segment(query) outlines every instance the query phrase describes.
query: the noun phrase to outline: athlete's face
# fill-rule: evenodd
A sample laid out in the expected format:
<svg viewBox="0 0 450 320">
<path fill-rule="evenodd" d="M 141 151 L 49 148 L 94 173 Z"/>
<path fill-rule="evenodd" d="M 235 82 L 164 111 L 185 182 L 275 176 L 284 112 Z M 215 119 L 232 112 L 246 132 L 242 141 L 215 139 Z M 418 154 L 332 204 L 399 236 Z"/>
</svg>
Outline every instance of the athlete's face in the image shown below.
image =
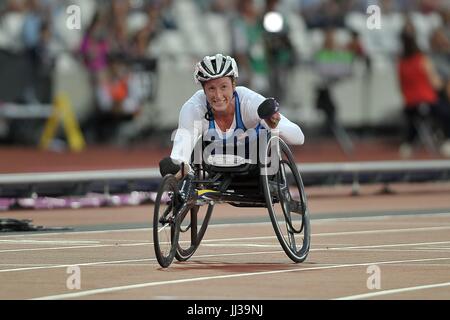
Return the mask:
<svg viewBox="0 0 450 320">
<path fill-rule="evenodd" d="M 232 107 L 233 101 L 233 94 L 235 87 L 234 83 L 230 77 L 224 77 L 216 79 L 210 80 L 205 83 L 203 87 L 205 93 L 208 101 L 212 108 L 216 112 L 224 112 L 228 110 Z"/>
</svg>

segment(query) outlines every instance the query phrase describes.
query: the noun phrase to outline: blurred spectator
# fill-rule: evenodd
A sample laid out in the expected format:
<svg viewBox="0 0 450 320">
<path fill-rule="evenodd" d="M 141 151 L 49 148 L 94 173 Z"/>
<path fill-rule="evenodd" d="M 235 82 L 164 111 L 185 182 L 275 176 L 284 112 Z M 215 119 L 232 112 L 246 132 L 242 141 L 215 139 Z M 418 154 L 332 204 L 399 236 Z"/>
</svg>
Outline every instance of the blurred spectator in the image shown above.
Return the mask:
<svg viewBox="0 0 450 320">
<path fill-rule="evenodd" d="M 324 38 L 324 42 L 322 48 L 314 55 L 314 65 L 319 76 L 319 82 L 316 88 L 316 108 L 323 111 L 326 116 L 326 120 L 327 128 L 330 128 L 336 124 L 337 120 L 337 107 L 332 95 L 332 88 L 338 81 L 350 76 L 351 74 L 351 66 L 353 59 L 353 53 L 346 49 L 337 46 L 335 39 L 335 29 L 332 27 L 325 29 Z"/>
<path fill-rule="evenodd" d="M 422 51 L 427 52 L 430 50 L 430 37 L 434 30 L 442 26 L 442 19 L 437 11 L 428 11 L 423 12 L 413 12 L 408 15 L 406 19 L 407 20 L 411 19 L 415 29 L 416 36 L 416 40 L 419 47 Z"/>
<path fill-rule="evenodd" d="M 140 91 L 144 99 L 155 99 L 157 84 L 157 59 L 151 56 L 150 51 L 151 40 L 154 36 L 153 24 L 149 22 L 132 37 L 129 49 L 129 65 L 130 71 L 135 79 L 135 89 Z"/>
<path fill-rule="evenodd" d="M 450 1 L 441 0 L 253 0 L 188 0 L 195 2 L 207 13 L 226 14 L 235 9 L 235 17 L 231 21 L 232 48 L 229 54 L 234 54 L 240 66 L 239 84 L 247 85 L 264 94 L 276 97 L 281 101 L 288 94 L 286 83 L 298 58 L 294 52 L 289 34 L 299 49 L 299 25 L 294 16 L 297 12 L 291 8 L 299 8 L 309 28 L 326 28 L 326 39 L 324 47 L 313 57 L 321 81 L 316 89 L 316 106 L 326 114 L 328 126 L 336 123 L 339 107 L 333 98 L 333 89 L 339 80 L 351 75 L 351 63 L 357 58 L 364 59 L 370 66 L 366 51 L 374 58 L 374 65 L 382 74 L 385 58 L 397 56 L 400 51 L 400 33 L 404 22 L 402 14 L 411 11 L 411 18 L 406 19 L 407 28 L 415 29 L 416 40 L 422 52 L 427 52 L 437 74 L 443 84 L 432 88 L 437 92 L 438 105 L 450 96 L 449 40 L 450 36 Z M 129 82 L 133 82 L 131 96 L 149 97 L 155 90 L 153 78 L 156 68 L 157 57 L 152 57 L 153 41 L 162 32 L 168 29 L 177 29 L 177 23 L 173 0 L 96 0 L 92 8 L 100 8 L 87 28 L 83 19 L 83 36 L 80 44 L 78 30 L 73 41 L 89 73 L 95 100 L 92 104 L 92 110 L 98 110 L 94 115 L 120 113 L 122 118 L 135 118 L 131 115 L 123 115 L 118 105 L 111 102 L 120 95 L 115 94 L 108 99 L 106 85 L 117 73 L 113 70 L 126 68 L 108 65 L 108 54 L 119 53 L 126 56 Z M 64 10 L 71 1 L 45 0 L 0 0 L 0 45 L 23 66 L 19 86 L 14 83 L 9 76 L 2 76 L 21 92 L 28 77 L 34 77 L 26 95 L 26 102 L 49 101 L 51 94 L 51 83 L 55 62 L 54 46 L 58 44 L 58 30 L 55 16 L 50 17 L 50 11 L 56 12 L 56 5 L 65 16 Z M 343 48 L 335 46 L 333 27 L 341 27 L 346 14 L 352 10 L 358 10 L 362 22 L 357 29 L 364 43 L 363 47 L 358 33 L 353 33 L 350 42 Z M 382 8 L 382 29 L 369 31 L 366 26 L 366 8 L 374 3 Z M 264 26 L 264 18 L 269 11 L 281 13 L 281 29 L 269 32 Z M 306 42 L 317 33 L 310 33 L 306 30 L 304 38 L 305 47 L 312 48 L 305 55 L 308 59 L 316 46 Z M 197 34 L 207 42 L 210 36 L 215 36 L 213 30 Z M 14 101 L 23 102 L 23 94 L 14 93 Z M 82 18 L 90 17 L 87 7 L 82 8 Z M 436 19 L 439 2 L 442 6 L 440 19 Z M 30 69 L 24 61 L 25 54 L 32 64 Z M 5 92 L 12 92 L 6 86 L 2 86 Z M 283 5 L 292 9 L 282 11 Z M 83 6 L 86 1 L 75 1 Z M 12 69 L 20 70 L 11 62 Z M 176 9 L 185 8 L 177 3 Z M 141 79 L 138 86 L 136 78 Z"/>
<path fill-rule="evenodd" d="M 41 25 L 45 22 L 49 22 L 48 9 L 41 5 L 40 0 L 26 0 L 27 9 L 23 26 L 23 40 L 25 45 L 27 49 L 33 50 L 36 46 L 39 40 Z"/>
<path fill-rule="evenodd" d="M 434 32 L 430 41 L 432 50 L 430 56 L 438 74 L 442 80 L 442 88 L 438 91 L 439 103 L 439 116 L 443 118 L 444 133 L 446 133 L 447 140 L 450 136 L 450 39 L 446 36 L 444 28 L 437 28 Z M 441 146 L 441 153 L 445 155 L 450 155 L 450 139 Z"/>
<path fill-rule="evenodd" d="M 177 29 L 178 27 L 175 16 L 173 12 L 173 4 L 174 0 L 162 0 L 163 3 L 162 18 L 163 23 L 166 29 Z"/>
<path fill-rule="evenodd" d="M 332 90 L 335 84 L 352 75 L 352 65 L 354 57 L 354 53 L 346 48 L 338 46 L 335 39 L 335 29 L 331 27 L 325 30 L 323 47 L 315 54 L 313 63 L 319 76 L 319 81 L 316 88 L 316 108 L 324 112 L 326 118 L 325 129 L 328 133 L 333 133 L 341 147 L 346 154 L 351 154 L 353 151 L 353 144 L 346 131 L 338 119 L 338 107 L 333 96 Z"/>
<path fill-rule="evenodd" d="M 113 141 L 116 136 L 118 128 L 122 123 L 133 119 L 138 116 L 142 108 L 143 102 L 143 95 L 138 81 L 130 71 L 127 63 L 127 59 L 124 55 L 120 54 L 112 54 L 108 56 L 108 68 L 106 73 L 100 78 L 100 82 L 96 92 L 98 104 L 97 117 L 97 122 L 95 127 L 96 135 L 96 141 L 101 142 L 108 142 Z"/>
<path fill-rule="evenodd" d="M 337 27 L 344 27 L 344 21 L 345 15 L 350 9 L 352 4 L 352 0 L 306 0 L 301 2 L 300 10 L 305 20 L 306 24 L 310 29 L 315 28 L 324 28 L 332 26 Z"/>
<path fill-rule="evenodd" d="M 108 57 L 110 46 L 107 36 L 107 17 L 103 11 L 97 10 L 83 36 L 79 51 L 83 62 L 89 75 L 90 87 L 93 93 L 93 97 L 91 103 L 91 109 L 88 116 L 82 124 L 82 129 L 86 136 L 88 143 L 96 141 L 100 138 L 104 139 L 102 132 L 99 133 L 99 125 L 101 122 L 99 110 L 99 101 L 97 92 L 100 86 L 100 82 L 107 77 Z"/>
<path fill-rule="evenodd" d="M 26 52 L 30 65 L 30 71 L 29 84 L 25 90 L 25 101 L 29 103 L 35 102 L 50 103 L 52 99 L 51 87 L 52 85 L 52 75 L 55 61 L 55 57 L 50 47 L 51 43 L 52 33 L 50 22 L 50 8 L 43 5 L 37 0 L 27 0 L 27 12 L 23 27 L 23 40 Z"/>
<path fill-rule="evenodd" d="M 115 23 L 116 22 L 126 22 L 126 19 L 128 14 L 130 10 L 130 1 L 128 0 L 111 0 L 111 7 L 110 5 L 111 12 L 111 16 Z"/>
<path fill-rule="evenodd" d="M 26 1 L 24 0 L 5 0 L 7 1 L 2 1 L 2 14 L 12 12 L 23 12 L 25 9 L 26 11 Z"/>
<path fill-rule="evenodd" d="M 160 7 L 151 5 L 147 9 L 147 18 L 145 24 L 132 35 L 129 45 L 128 56 L 129 54 L 129 66 L 131 71 L 136 79 L 140 79 L 139 83 L 140 89 L 145 99 L 154 99 L 156 95 L 158 73 L 157 75 L 157 65 L 158 59 L 152 53 L 152 43 L 153 41 L 164 26 L 161 20 L 160 12 Z M 172 4 L 166 1 L 166 5 L 170 5 Z M 171 27 L 175 27 L 175 25 L 171 25 Z"/>
<path fill-rule="evenodd" d="M 155 26 L 155 30 L 158 32 L 165 29 L 173 30 L 178 28 L 175 18 L 172 11 L 173 5 L 173 0 L 149 0 L 147 7 L 147 13 L 150 20 Z"/>
<path fill-rule="evenodd" d="M 450 39 L 450 5 L 447 5 L 447 7 L 442 9 L 441 11 L 441 15 L 443 23 L 444 32 L 445 32 L 447 38 Z"/>
<path fill-rule="evenodd" d="M 110 11 L 108 17 L 109 18 L 108 25 L 110 35 L 108 41 L 109 39 L 109 51 L 118 53 L 119 52 L 126 54 L 128 49 L 128 30 L 127 19 L 130 8 L 129 0 L 112 0 L 110 6 Z"/>
<path fill-rule="evenodd" d="M 212 0 L 210 5 L 210 9 L 212 12 L 225 14 L 234 8 L 235 8 L 236 4 L 234 3 L 237 1 L 229 0 Z"/>
<path fill-rule="evenodd" d="M 361 58 L 365 59 L 367 56 L 364 48 L 361 41 L 359 33 L 356 31 L 351 30 L 350 32 L 351 34 L 351 38 L 346 47 L 346 48 L 349 52 L 353 53 L 355 57 Z"/>
<path fill-rule="evenodd" d="M 286 15 L 282 13 L 279 7 L 279 0 L 266 0 L 264 14 L 263 13 L 264 38 L 265 48 L 267 57 L 270 89 L 268 95 L 276 98 L 278 101 L 283 102 L 285 98 L 288 78 L 290 72 L 297 62 L 296 52 L 289 36 L 289 27 Z"/>
<path fill-rule="evenodd" d="M 149 49 L 150 41 L 153 35 L 153 25 L 149 23 L 141 29 L 136 32 L 132 38 L 129 47 L 129 55 L 134 58 L 139 59 L 144 59 L 148 57 L 149 53 L 148 54 Z"/>
<path fill-rule="evenodd" d="M 250 87 L 254 90 L 260 92 L 266 96 L 269 88 L 268 77 L 268 63 L 264 46 L 264 40 L 263 36 L 264 30 L 260 16 L 254 4 L 253 0 L 243 0 L 238 2 L 237 7 L 237 15 L 231 21 L 232 49 L 232 53 L 240 67 L 240 72 L 238 80 L 238 84 Z"/>
<path fill-rule="evenodd" d="M 403 157 L 407 157 L 411 156 L 413 150 L 412 145 L 418 134 L 417 129 L 418 124 L 431 116 L 441 126 L 447 139 L 450 139 L 450 119 L 443 105 L 439 103 L 437 92 L 443 88 L 443 83 L 430 58 L 422 52 L 417 45 L 414 26 L 410 22 L 406 24 L 401 36 L 403 52 L 398 65 L 398 72 L 401 91 L 404 101 L 404 112 L 407 122 L 406 134 L 405 139 L 400 148 L 400 153 Z M 449 144 L 450 140 L 448 140 L 442 145 L 441 152 L 446 156 L 450 156 Z"/>
<path fill-rule="evenodd" d="M 236 2 L 239 0 L 195 0 L 196 5 L 198 6 L 200 10 L 204 12 L 209 11 L 216 13 L 226 14 L 230 11 L 232 11 L 236 6 Z"/>
<path fill-rule="evenodd" d="M 35 82 L 37 98 L 40 103 L 52 103 L 53 99 L 53 75 L 55 70 L 56 60 L 57 56 L 51 45 L 52 35 L 52 30 L 49 23 L 44 22 L 40 28 L 39 40 L 35 48 L 36 62 L 37 64 L 34 68 L 36 82 Z"/>
<path fill-rule="evenodd" d="M 443 86 L 439 93 L 441 98 L 448 104 L 450 100 L 450 39 L 446 37 L 445 32 L 443 28 L 437 28 L 433 33 L 431 37 L 430 43 L 431 47 L 430 57 L 435 67 L 437 72 L 441 78 L 443 82 Z M 450 103 L 449 106 L 450 109 Z"/>
<path fill-rule="evenodd" d="M 23 41 L 23 30 L 22 30 L 26 12 L 26 8 L 25 1 L 12 0 L 8 0 L 4 6 L 0 18 L 0 34 L 2 38 L 1 41 L 2 47 L 14 52 L 18 52 L 22 50 L 24 46 Z"/>
<path fill-rule="evenodd" d="M 101 11 L 97 11 L 94 16 L 83 37 L 81 42 L 80 51 L 84 63 L 90 75 L 93 87 L 95 88 L 98 82 L 98 77 L 107 69 L 107 58 L 110 48 L 108 38 L 106 16 Z"/>
<path fill-rule="evenodd" d="M 440 4 L 441 2 L 441 0 L 420 0 L 418 6 L 419 11 L 425 14 L 431 13 L 433 12 L 437 12 Z"/>
<path fill-rule="evenodd" d="M 350 30 L 351 36 L 351 37 L 349 41 L 346 46 L 346 50 L 348 50 L 353 56 L 352 60 L 355 61 L 358 59 L 363 60 L 366 67 L 366 75 L 369 75 L 372 70 L 372 63 L 371 59 L 366 50 L 362 42 L 360 34 L 356 31 L 354 30 Z"/>
<path fill-rule="evenodd" d="M 123 21 L 119 21 L 115 20 L 113 21 L 112 32 L 112 36 L 109 43 L 109 50 L 112 52 L 122 52 L 126 54 L 129 48 L 129 43 L 127 26 L 125 22 Z"/>
<path fill-rule="evenodd" d="M 135 120 L 147 100 L 155 97 L 156 83 L 156 59 L 150 56 L 150 45 L 152 40 L 162 29 L 174 27 L 169 18 L 164 22 L 163 13 L 169 16 L 171 1 L 151 0 L 140 3 L 132 3 L 127 0 L 113 0 L 107 7 L 110 11 L 100 11 L 96 12 L 82 40 L 80 52 L 91 79 L 91 87 L 94 93 L 93 111 L 83 125 L 88 140 L 99 142 L 113 142 L 121 124 Z"/>
<path fill-rule="evenodd" d="M 111 54 L 108 58 L 109 65 L 108 70 L 100 80 L 100 84 L 97 91 L 99 103 L 99 107 L 102 112 L 107 112 L 119 117 L 125 116 L 125 118 L 138 114 L 141 107 L 140 96 L 133 89 L 133 79 L 128 68 L 126 55 L 118 54 Z"/>
</svg>

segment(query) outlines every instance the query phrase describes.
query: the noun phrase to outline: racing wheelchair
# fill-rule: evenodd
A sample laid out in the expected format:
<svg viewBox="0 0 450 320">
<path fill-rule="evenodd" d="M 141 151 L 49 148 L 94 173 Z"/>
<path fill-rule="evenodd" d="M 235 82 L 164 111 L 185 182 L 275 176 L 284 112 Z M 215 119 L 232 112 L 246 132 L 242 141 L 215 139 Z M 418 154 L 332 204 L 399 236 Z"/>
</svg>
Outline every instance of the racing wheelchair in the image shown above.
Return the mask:
<svg viewBox="0 0 450 320">
<path fill-rule="evenodd" d="M 307 199 L 302 180 L 289 147 L 280 137 L 269 133 L 264 147 L 258 142 L 258 161 L 253 163 L 236 156 L 219 155 L 211 156 L 199 163 L 191 163 L 192 170 L 179 181 L 173 174 L 165 174 L 159 186 L 155 202 L 153 224 L 153 235 L 155 255 L 161 267 L 168 268 L 175 258 L 181 262 L 189 259 L 195 252 L 203 239 L 216 203 L 226 203 L 238 207 L 256 207 L 267 208 L 273 228 L 281 246 L 289 258 L 297 263 L 303 262 L 309 253 L 311 233 Z"/>
</svg>

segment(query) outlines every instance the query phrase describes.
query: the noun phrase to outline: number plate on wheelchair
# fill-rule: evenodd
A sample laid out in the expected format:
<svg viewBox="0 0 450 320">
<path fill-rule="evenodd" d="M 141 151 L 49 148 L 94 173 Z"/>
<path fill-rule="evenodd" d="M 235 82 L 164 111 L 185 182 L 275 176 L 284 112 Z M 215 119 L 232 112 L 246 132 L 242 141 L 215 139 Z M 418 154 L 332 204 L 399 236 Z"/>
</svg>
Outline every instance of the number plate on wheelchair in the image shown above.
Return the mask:
<svg viewBox="0 0 450 320">
<path fill-rule="evenodd" d="M 214 166 L 221 167 L 237 167 L 244 164 L 249 162 L 248 160 L 242 157 L 234 155 L 228 154 L 219 154 L 217 155 L 210 155 L 207 160 L 207 163 Z"/>
</svg>

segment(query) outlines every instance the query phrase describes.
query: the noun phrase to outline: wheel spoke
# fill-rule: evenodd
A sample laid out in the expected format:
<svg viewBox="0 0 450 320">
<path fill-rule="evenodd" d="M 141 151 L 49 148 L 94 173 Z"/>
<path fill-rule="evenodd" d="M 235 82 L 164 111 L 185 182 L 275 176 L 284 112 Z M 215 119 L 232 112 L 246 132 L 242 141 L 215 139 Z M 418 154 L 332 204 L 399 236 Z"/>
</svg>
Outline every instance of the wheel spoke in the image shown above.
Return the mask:
<svg viewBox="0 0 450 320">
<path fill-rule="evenodd" d="M 197 205 L 198 191 L 199 186 L 195 181 L 195 179 L 190 179 L 190 185 L 185 185 L 186 193 L 190 195 L 186 202 L 190 205 L 185 205 L 181 208 L 179 218 L 180 232 L 176 250 L 175 257 L 178 261 L 186 261 L 195 253 L 206 231 L 214 205 L 211 204 Z"/>
</svg>

